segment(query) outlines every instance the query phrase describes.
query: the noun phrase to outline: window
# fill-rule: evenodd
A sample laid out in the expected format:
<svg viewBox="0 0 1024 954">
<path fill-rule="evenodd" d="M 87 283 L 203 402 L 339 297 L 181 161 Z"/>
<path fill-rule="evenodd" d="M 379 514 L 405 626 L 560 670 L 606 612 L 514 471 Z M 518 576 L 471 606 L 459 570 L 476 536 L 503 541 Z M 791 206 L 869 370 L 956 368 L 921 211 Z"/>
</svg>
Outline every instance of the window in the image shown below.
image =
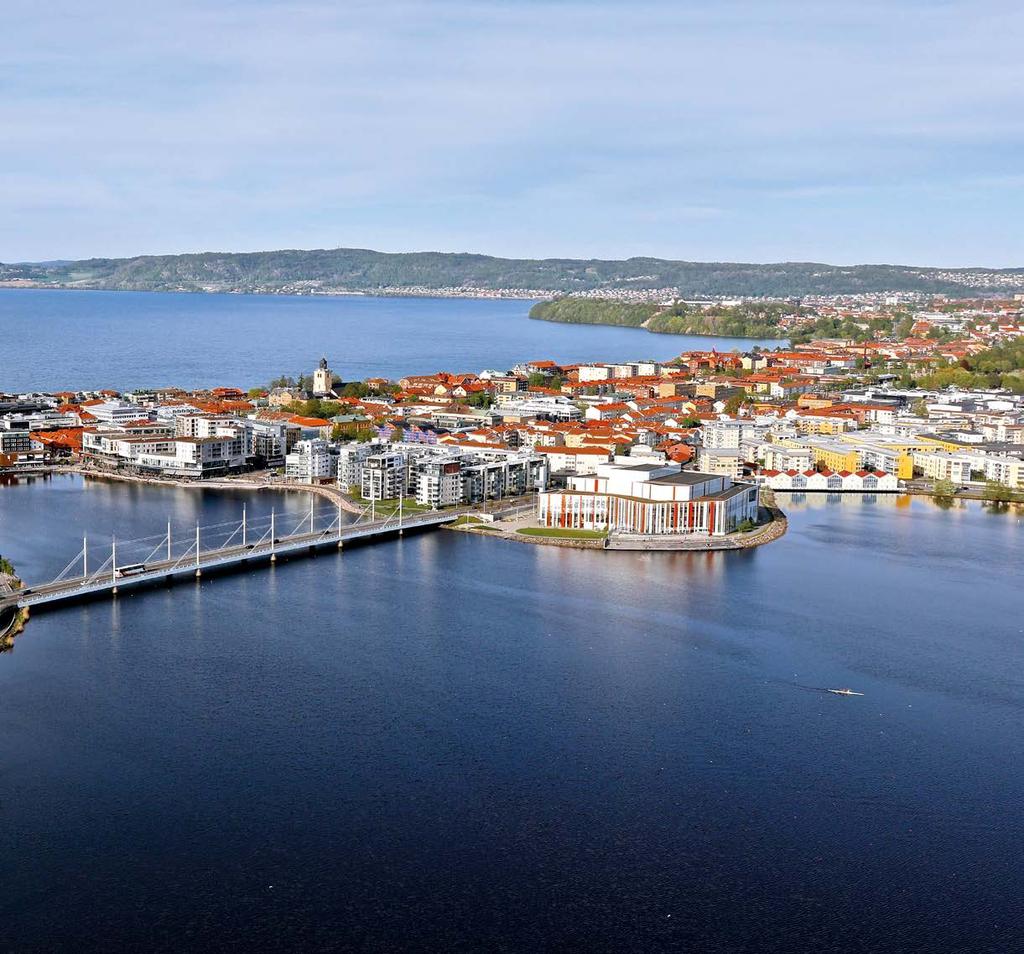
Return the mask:
<svg viewBox="0 0 1024 954">
<path fill-rule="evenodd" d="M 792 478 L 792 485 L 793 489 L 806 489 L 807 485 L 807 478 L 801 474 Z"/>
<path fill-rule="evenodd" d="M 838 490 L 842 489 L 843 481 L 839 475 L 833 474 L 827 479 L 827 486 L 829 490 Z"/>
<path fill-rule="evenodd" d="M 873 475 L 866 475 L 863 481 L 863 488 L 866 490 L 873 490 L 877 489 L 878 483 L 877 477 Z"/>
</svg>

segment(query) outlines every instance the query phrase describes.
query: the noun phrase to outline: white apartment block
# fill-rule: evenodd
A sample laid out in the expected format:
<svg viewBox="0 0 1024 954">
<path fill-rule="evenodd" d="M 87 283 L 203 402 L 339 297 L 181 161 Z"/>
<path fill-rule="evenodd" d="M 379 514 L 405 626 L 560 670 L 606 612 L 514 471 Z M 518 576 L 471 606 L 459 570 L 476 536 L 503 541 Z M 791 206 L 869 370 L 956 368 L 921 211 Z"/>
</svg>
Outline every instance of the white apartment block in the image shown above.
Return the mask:
<svg viewBox="0 0 1024 954">
<path fill-rule="evenodd" d="M 328 442 L 321 438 L 297 441 L 292 450 L 285 458 L 285 474 L 287 478 L 311 484 L 327 482 L 335 478 L 337 473 L 337 458 Z"/>
<path fill-rule="evenodd" d="M 978 455 L 970 454 L 973 469 L 982 471 L 986 480 L 1000 483 L 1014 489 L 1024 489 L 1024 458 L 1007 455 Z"/>
<path fill-rule="evenodd" d="M 176 477 L 199 478 L 218 475 L 242 469 L 247 462 L 248 450 L 244 434 L 240 431 L 232 435 L 200 438 L 152 435 L 144 436 L 128 436 L 119 432 L 86 432 L 83 436 L 83 458 L 94 464 L 116 469 L 123 468 L 142 473 L 150 473 Z"/>
<path fill-rule="evenodd" d="M 369 457 L 383 452 L 389 446 L 382 442 L 374 441 L 368 442 L 342 444 L 337 447 L 337 482 L 340 489 L 345 490 L 351 487 L 361 487 L 364 464 Z"/>
<path fill-rule="evenodd" d="M 368 500 L 394 499 L 405 494 L 407 489 L 407 459 L 405 454 L 393 450 L 368 456 L 363 463 L 361 481 L 361 496 Z"/>
<path fill-rule="evenodd" d="M 721 420 L 706 422 L 702 428 L 702 446 L 712 449 L 739 448 L 746 441 L 762 442 L 769 431 L 769 425 L 759 424 L 749 420 Z"/>
<path fill-rule="evenodd" d="M 117 426 L 133 421 L 149 419 L 149 411 L 141 407 L 121 401 L 106 401 L 95 405 L 88 405 L 84 409 L 99 421 Z"/>
<path fill-rule="evenodd" d="M 962 484 L 971 480 L 972 462 L 971 456 L 940 452 L 914 452 L 912 456 L 914 469 L 921 471 L 923 477 L 934 480 L 947 480 L 957 484 Z"/>
</svg>

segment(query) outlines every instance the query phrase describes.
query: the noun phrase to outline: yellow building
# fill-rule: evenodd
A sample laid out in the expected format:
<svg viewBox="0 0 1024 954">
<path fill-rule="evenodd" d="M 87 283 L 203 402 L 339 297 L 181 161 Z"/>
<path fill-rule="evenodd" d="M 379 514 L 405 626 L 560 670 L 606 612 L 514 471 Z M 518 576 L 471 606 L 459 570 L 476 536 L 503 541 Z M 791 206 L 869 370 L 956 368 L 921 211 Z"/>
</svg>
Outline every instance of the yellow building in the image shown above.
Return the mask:
<svg viewBox="0 0 1024 954">
<path fill-rule="evenodd" d="M 799 433 L 813 435 L 835 435 L 844 433 L 857 423 L 847 418 L 816 416 L 798 416 L 795 421 L 795 425 Z"/>
<path fill-rule="evenodd" d="M 860 469 L 860 465 L 858 452 L 854 449 L 831 444 L 818 444 L 811 447 L 813 457 L 816 464 L 833 471 L 840 472 L 844 471 L 855 472 Z"/>
</svg>

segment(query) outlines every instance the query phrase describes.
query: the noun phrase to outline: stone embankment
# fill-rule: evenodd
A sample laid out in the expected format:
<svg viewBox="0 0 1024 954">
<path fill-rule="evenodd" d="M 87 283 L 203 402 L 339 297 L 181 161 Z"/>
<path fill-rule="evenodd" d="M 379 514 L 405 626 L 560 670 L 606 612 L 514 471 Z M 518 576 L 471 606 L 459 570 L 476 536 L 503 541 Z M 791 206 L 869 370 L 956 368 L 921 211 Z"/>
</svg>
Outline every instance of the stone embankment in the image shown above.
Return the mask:
<svg viewBox="0 0 1024 954">
<path fill-rule="evenodd" d="M 474 523 L 450 525 L 444 529 L 481 535 L 520 543 L 576 549 L 601 550 L 605 542 L 600 539 L 561 538 L 519 533 L 516 526 L 506 527 L 499 524 Z"/>
</svg>

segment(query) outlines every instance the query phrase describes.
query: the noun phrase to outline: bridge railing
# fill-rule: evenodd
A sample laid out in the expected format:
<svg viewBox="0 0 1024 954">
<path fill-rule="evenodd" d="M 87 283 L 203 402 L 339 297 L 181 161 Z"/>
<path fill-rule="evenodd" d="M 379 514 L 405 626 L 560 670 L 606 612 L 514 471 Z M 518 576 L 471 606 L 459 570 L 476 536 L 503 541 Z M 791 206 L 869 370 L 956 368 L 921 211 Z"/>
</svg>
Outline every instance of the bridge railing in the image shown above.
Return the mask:
<svg viewBox="0 0 1024 954">
<path fill-rule="evenodd" d="M 250 517 L 244 505 L 241 519 L 196 526 L 186 531 L 168 521 L 165 532 L 131 539 L 120 539 L 114 534 L 108 544 L 97 545 L 95 536 L 84 535 L 81 548 L 54 578 L 44 583 L 28 586 L 24 592 L 28 595 L 61 592 L 104 585 L 113 586 L 126 578 L 175 573 L 236 553 L 242 558 L 246 552 L 273 553 L 294 543 L 314 544 L 344 539 L 346 535 L 360 536 L 362 531 L 383 532 L 453 519 L 464 513 L 499 513 L 509 515 L 532 509 L 533 503 L 513 503 L 513 498 L 436 510 L 408 509 L 401 498 L 397 507 L 380 517 L 375 500 L 370 502 L 357 514 L 345 511 L 339 503 L 336 507 L 316 507 L 317 496 L 311 495 L 309 510 L 296 520 L 294 510 L 282 518 L 273 507 L 269 515 Z"/>
</svg>

